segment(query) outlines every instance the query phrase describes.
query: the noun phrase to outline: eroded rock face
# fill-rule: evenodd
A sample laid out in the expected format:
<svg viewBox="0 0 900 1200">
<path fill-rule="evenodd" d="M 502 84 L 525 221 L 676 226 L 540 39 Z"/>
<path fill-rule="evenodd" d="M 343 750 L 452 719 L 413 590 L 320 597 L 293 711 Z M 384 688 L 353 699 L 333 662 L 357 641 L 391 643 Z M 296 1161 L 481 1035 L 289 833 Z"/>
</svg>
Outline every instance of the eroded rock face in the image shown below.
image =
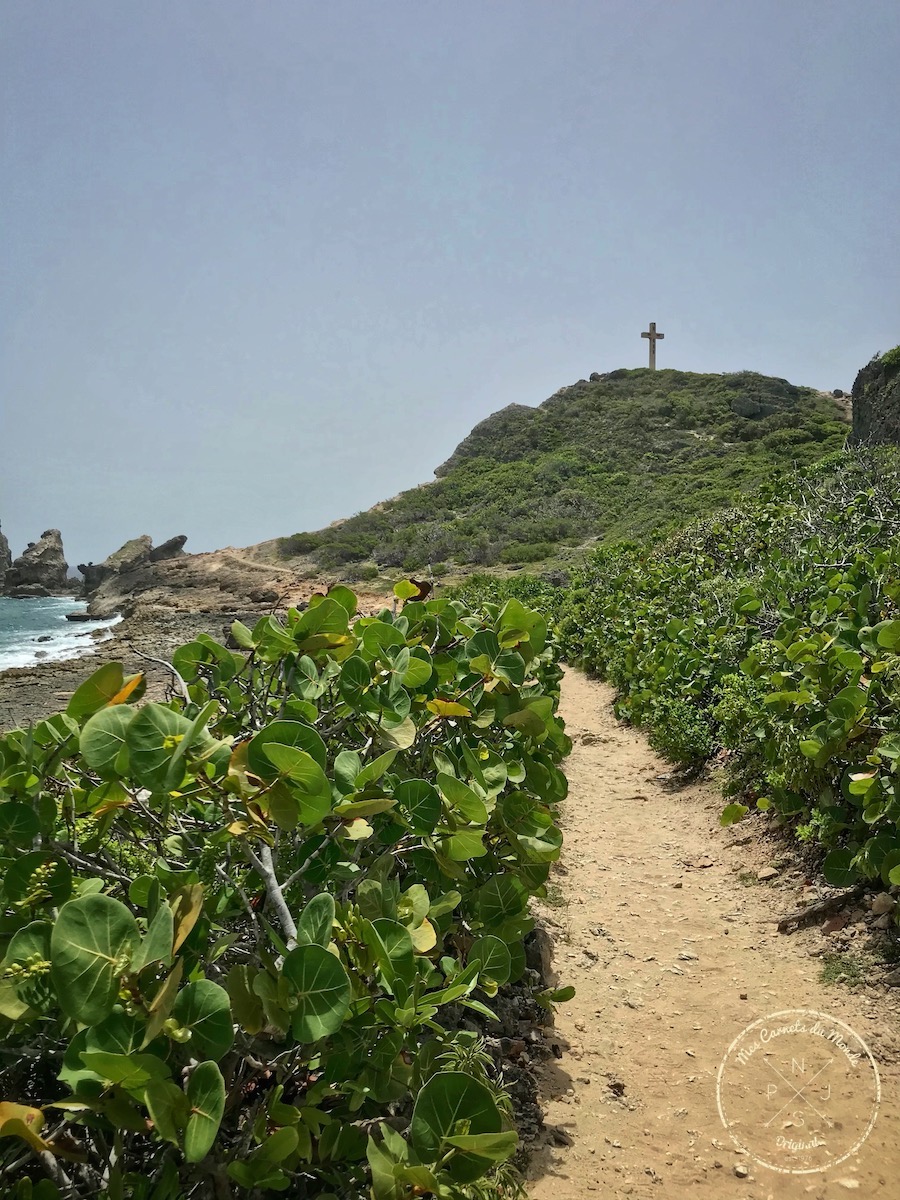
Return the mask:
<svg viewBox="0 0 900 1200">
<path fill-rule="evenodd" d="M 5 575 L 12 562 L 12 557 L 8 541 L 5 535 L 0 530 L 0 589 L 2 589 L 4 583 Z"/>
<path fill-rule="evenodd" d="M 117 581 L 122 577 L 140 576 L 142 571 L 145 577 L 151 565 L 183 555 L 183 548 L 187 540 L 186 535 L 176 535 L 154 549 L 150 535 L 142 535 L 129 541 L 99 564 L 79 564 L 79 570 L 84 578 L 84 594 L 89 597 L 95 597 L 100 590 L 114 581 L 111 586 L 113 590 L 120 591 Z M 105 590 L 111 591 L 108 585 Z"/>
<path fill-rule="evenodd" d="M 69 594 L 72 590 L 72 585 L 68 579 L 68 565 L 65 560 L 60 530 L 52 529 L 44 532 L 38 541 L 30 544 L 23 554 L 17 558 L 7 570 L 3 582 L 4 594 L 17 598 Z"/>
<path fill-rule="evenodd" d="M 900 347 L 871 362 L 859 372 L 852 390 L 853 418 L 851 440 L 856 443 L 889 443 L 900 444 L 900 354 Z"/>
</svg>

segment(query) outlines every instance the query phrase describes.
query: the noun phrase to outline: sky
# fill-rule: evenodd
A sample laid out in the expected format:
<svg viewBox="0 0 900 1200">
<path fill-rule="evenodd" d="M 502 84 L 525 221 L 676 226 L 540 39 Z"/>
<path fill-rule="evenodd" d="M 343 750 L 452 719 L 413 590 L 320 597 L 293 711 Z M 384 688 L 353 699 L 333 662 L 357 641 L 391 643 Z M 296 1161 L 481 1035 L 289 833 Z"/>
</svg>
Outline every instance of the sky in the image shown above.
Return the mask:
<svg viewBox="0 0 900 1200">
<path fill-rule="evenodd" d="M 823 389 L 847 388 L 868 358 L 900 342 L 900 5 L 890 0 L 510 0 L 179 0 L 140 5 L 119 0 L 4 0 L 0 22 L 0 519 L 16 553 L 48 527 L 62 528 L 69 563 L 100 560 L 131 536 L 187 534 L 193 551 L 241 545 L 324 525 L 428 479 L 475 423 L 509 403 L 535 404 L 590 372 L 646 365 L 648 320 L 663 332 L 658 365 L 712 372 L 751 369 Z"/>
</svg>

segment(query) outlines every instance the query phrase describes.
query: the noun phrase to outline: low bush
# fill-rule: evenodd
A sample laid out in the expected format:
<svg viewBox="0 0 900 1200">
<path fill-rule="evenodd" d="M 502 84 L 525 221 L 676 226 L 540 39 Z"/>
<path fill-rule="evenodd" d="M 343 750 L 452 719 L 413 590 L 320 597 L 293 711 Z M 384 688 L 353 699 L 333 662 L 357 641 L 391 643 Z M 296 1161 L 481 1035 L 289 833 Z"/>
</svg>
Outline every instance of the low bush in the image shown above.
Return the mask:
<svg viewBox="0 0 900 1200">
<path fill-rule="evenodd" d="M 721 746 L 728 750 L 728 790 L 734 798 L 722 815 L 725 822 L 740 819 L 754 805 L 796 825 L 802 837 L 823 845 L 825 879 L 836 885 L 864 878 L 900 884 L 900 454 L 895 450 L 859 450 L 834 455 L 795 479 L 777 481 L 740 508 L 694 523 L 672 539 L 600 549 L 576 572 L 560 613 L 560 636 L 568 657 L 610 680 L 617 690 L 617 712 L 648 729 L 653 746 L 675 761 L 692 764 Z"/>
<path fill-rule="evenodd" d="M 406 603 L 401 612 L 356 619 L 356 597 L 340 586 L 302 612 L 233 627 L 234 651 L 203 635 L 174 653 L 175 697 L 165 702 L 141 703 L 145 680 L 109 662 L 78 687 L 64 713 L 0 737 L 0 1034 L 0 1171 L 4 1196 L 156 1200 L 285 1192 L 294 1197 L 432 1195 L 453 1200 L 503 1188 L 503 1165 L 516 1145 L 503 1086 L 458 1013 L 491 1018 L 492 996 L 524 974 L 529 895 L 540 893 L 562 842 L 554 814 L 567 789 L 559 764 L 570 745 L 556 712 L 560 674 L 544 617 L 513 599 L 475 611 L 456 599 Z M 414 595 L 414 584 L 400 583 L 398 598 Z M 540 995 L 547 1006 L 566 993 Z"/>
</svg>

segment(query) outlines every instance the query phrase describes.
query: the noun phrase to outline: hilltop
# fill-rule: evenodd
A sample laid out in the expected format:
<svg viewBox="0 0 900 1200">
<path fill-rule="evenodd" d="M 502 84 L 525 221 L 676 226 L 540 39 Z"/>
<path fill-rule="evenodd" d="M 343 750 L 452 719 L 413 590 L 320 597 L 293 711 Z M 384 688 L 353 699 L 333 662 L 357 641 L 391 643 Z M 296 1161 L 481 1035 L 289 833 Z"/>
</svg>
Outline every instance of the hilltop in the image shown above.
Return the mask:
<svg viewBox="0 0 900 1200">
<path fill-rule="evenodd" d="M 257 548 L 262 552 L 276 549 L 283 560 L 304 556 L 325 571 L 338 569 L 349 579 L 373 577 L 381 567 L 412 571 L 449 564 L 488 566 L 536 562 L 563 555 L 590 541 L 637 536 L 730 503 L 776 473 L 807 465 L 843 445 L 849 429 L 847 411 L 832 395 L 748 371 L 723 375 L 623 369 L 565 386 L 538 407 L 512 404 L 479 423 L 435 473 L 436 479 L 320 531 L 300 533 Z"/>
</svg>

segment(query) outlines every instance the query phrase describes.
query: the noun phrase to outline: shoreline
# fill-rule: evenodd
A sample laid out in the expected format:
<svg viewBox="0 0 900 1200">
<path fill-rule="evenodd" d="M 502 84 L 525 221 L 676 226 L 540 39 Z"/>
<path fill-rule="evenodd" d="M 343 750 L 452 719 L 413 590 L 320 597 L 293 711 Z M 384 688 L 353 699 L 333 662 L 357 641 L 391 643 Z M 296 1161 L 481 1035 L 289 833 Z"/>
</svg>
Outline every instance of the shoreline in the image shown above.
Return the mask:
<svg viewBox="0 0 900 1200">
<path fill-rule="evenodd" d="M 232 611 L 188 612 L 179 610 L 142 612 L 124 618 L 111 628 L 111 636 L 98 640 L 90 651 L 73 658 L 42 661 L 29 666 L 9 668 L 0 672 L 0 732 L 6 732 L 63 711 L 72 693 L 94 671 L 107 661 L 122 661 L 127 674 L 142 671 L 147 677 L 149 697 L 160 699 L 172 677 L 161 665 L 142 659 L 139 653 L 165 659 L 179 646 L 194 639 L 200 633 L 206 633 L 222 643 L 234 618 L 256 621 L 263 613 L 236 609 Z"/>
</svg>

